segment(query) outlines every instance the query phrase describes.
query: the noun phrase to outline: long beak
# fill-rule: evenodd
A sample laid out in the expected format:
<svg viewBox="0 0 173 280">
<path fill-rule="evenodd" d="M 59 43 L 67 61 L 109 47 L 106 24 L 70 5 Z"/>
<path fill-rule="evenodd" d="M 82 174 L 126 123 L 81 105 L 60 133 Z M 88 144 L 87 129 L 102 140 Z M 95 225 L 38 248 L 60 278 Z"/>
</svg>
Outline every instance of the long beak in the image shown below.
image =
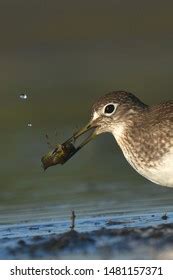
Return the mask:
<svg viewBox="0 0 173 280">
<path fill-rule="evenodd" d="M 77 150 L 81 149 L 84 146 L 89 142 L 96 137 L 96 131 L 95 131 L 97 126 L 95 125 L 93 124 L 95 123 L 89 122 L 87 125 L 80 129 L 76 132 L 73 135 L 73 139 L 75 143 L 78 138 L 91 130 L 91 132 L 85 140 L 84 138 L 84 142 L 83 140 L 77 147 Z"/>
</svg>

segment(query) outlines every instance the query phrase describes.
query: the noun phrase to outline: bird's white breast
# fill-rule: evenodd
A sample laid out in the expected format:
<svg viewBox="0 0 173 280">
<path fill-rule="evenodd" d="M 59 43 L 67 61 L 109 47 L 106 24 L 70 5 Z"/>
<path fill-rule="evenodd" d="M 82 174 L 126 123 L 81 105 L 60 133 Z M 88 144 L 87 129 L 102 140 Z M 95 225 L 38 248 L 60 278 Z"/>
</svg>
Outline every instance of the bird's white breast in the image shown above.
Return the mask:
<svg viewBox="0 0 173 280">
<path fill-rule="evenodd" d="M 126 159 L 135 170 L 140 174 L 149 180 L 155 183 L 160 185 L 169 187 L 173 187 L 173 147 L 165 154 L 159 160 L 155 165 L 154 167 L 147 167 L 140 165 L 135 164 L 133 160 L 133 158 L 129 150 L 127 150 L 121 142 L 121 137 L 123 133 L 123 128 L 121 125 L 120 127 L 116 129 L 113 133 L 114 136 L 116 140 L 121 148 Z"/>
<path fill-rule="evenodd" d="M 160 185 L 169 187 L 173 187 L 173 148 L 172 148 L 169 153 L 165 154 L 160 160 L 155 168 L 154 167 L 147 170 L 143 171 L 143 175 L 141 172 L 142 175 L 150 180 L 155 183 Z M 138 172 L 140 173 L 140 169 Z"/>
</svg>

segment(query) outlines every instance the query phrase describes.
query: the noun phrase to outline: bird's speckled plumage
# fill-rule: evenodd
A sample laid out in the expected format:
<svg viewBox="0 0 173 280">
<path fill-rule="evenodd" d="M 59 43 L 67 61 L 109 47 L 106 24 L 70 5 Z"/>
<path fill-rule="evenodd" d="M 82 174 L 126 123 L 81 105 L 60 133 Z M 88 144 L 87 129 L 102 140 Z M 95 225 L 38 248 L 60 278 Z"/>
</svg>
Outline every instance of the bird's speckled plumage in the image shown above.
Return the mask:
<svg viewBox="0 0 173 280">
<path fill-rule="evenodd" d="M 99 99 L 92 107 L 92 118 L 94 123 L 98 124 L 97 134 L 104 132 L 111 132 L 114 136 L 129 163 L 142 175 L 155 183 L 167 186 L 173 187 L 173 101 L 164 102 L 157 105 L 148 106 L 139 100 L 136 96 L 131 93 L 120 91 L 109 93 Z M 103 110 L 104 106 L 109 103 L 118 104 L 115 113 L 108 117 L 104 115 Z"/>
</svg>

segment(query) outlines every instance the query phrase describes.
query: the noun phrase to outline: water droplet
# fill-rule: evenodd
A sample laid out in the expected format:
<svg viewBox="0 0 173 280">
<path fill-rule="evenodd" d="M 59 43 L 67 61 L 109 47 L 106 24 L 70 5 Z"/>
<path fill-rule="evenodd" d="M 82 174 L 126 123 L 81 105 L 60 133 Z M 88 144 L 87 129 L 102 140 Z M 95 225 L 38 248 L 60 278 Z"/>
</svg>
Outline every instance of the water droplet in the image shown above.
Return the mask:
<svg viewBox="0 0 173 280">
<path fill-rule="evenodd" d="M 28 98 L 27 94 L 20 94 L 20 99 L 26 100 Z"/>
<path fill-rule="evenodd" d="M 32 123 L 28 123 L 28 127 L 32 127 Z"/>
</svg>

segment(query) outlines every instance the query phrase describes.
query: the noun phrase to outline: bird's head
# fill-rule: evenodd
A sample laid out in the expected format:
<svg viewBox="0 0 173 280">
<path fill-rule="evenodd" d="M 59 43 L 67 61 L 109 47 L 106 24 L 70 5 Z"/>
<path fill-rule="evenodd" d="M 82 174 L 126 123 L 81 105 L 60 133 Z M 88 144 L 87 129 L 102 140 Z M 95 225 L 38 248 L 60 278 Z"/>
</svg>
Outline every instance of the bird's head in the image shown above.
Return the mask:
<svg viewBox="0 0 173 280">
<path fill-rule="evenodd" d="M 135 96 L 131 93 L 126 92 L 122 91 L 116 91 L 109 93 L 102 97 L 97 100 L 94 104 L 92 108 L 91 118 L 88 124 L 82 128 L 73 135 L 75 140 L 87 132 L 91 131 L 90 135 L 82 142 L 80 146 L 82 147 L 98 135 L 102 133 L 108 132 L 113 134 L 116 138 L 120 137 L 123 133 L 126 127 L 132 123 L 134 119 L 134 114 L 140 116 L 141 111 L 148 106 L 143 103 Z"/>
</svg>

